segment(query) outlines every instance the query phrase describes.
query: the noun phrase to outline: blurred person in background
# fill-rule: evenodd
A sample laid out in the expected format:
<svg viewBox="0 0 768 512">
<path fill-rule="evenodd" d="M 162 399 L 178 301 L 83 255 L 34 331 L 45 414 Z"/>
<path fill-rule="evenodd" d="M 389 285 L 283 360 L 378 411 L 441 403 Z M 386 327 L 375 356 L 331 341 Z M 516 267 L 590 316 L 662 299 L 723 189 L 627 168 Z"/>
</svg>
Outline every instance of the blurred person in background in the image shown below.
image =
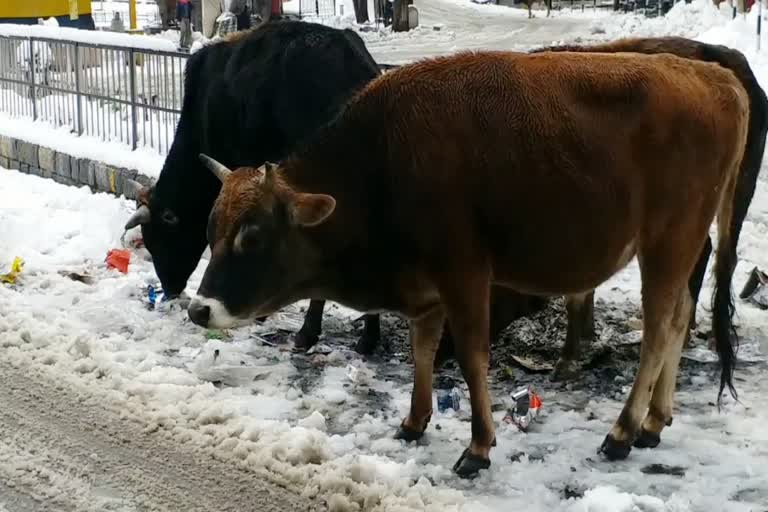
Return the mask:
<svg viewBox="0 0 768 512">
<path fill-rule="evenodd" d="M 176 10 L 180 28 L 180 48 L 189 49 L 192 41 L 191 32 L 191 28 L 192 6 L 189 0 L 178 0 Z"/>
</svg>

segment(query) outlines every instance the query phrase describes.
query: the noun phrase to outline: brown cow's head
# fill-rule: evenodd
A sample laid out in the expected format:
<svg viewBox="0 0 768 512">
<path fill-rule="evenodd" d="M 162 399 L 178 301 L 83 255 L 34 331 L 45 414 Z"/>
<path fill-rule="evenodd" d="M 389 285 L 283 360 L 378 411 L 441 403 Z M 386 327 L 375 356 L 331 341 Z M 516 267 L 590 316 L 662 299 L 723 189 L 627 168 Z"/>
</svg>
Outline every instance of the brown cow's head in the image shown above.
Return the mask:
<svg viewBox="0 0 768 512">
<path fill-rule="evenodd" d="M 188 311 L 191 321 L 206 327 L 225 328 L 248 324 L 258 316 L 268 315 L 302 298 L 299 287 L 306 282 L 319 260 L 319 255 L 307 236 L 307 230 L 324 223 L 334 211 L 336 202 L 332 196 L 298 192 L 283 181 L 276 166 L 268 163 L 259 168 L 243 168 L 233 172 L 209 157 L 200 155 L 206 166 L 222 181 L 223 185 L 209 218 L 207 235 L 211 251 L 211 257 L 196 298 L 191 303 Z"/>
</svg>

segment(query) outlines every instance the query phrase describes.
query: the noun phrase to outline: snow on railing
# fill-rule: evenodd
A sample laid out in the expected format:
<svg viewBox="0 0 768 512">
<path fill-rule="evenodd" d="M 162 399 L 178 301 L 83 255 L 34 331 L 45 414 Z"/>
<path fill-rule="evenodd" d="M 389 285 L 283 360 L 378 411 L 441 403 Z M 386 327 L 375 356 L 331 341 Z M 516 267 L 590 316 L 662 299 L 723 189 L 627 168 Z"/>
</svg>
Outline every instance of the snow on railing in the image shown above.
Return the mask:
<svg viewBox="0 0 768 512">
<path fill-rule="evenodd" d="M 69 127 L 74 134 L 95 136 L 105 141 L 119 141 L 133 148 L 149 147 L 161 154 L 168 153 L 180 114 L 183 95 L 183 72 L 188 54 L 177 51 L 172 41 L 154 37 L 46 26 L 0 25 L 0 111 L 15 117 L 29 118 L 58 127 Z"/>
</svg>

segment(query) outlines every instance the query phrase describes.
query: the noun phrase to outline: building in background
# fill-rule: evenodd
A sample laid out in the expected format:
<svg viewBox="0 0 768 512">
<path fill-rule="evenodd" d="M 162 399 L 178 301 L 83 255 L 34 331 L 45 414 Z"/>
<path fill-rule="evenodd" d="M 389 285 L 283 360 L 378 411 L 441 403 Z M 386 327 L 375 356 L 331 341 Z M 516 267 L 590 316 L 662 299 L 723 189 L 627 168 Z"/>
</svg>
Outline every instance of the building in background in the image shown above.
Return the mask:
<svg viewBox="0 0 768 512">
<path fill-rule="evenodd" d="M 91 9 L 91 0 L 0 0 L 0 23 L 29 24 L 37 24 L 39 18 L 55 18 L 60 26 L 94 30 L 95 26 Z"/>
</svg>

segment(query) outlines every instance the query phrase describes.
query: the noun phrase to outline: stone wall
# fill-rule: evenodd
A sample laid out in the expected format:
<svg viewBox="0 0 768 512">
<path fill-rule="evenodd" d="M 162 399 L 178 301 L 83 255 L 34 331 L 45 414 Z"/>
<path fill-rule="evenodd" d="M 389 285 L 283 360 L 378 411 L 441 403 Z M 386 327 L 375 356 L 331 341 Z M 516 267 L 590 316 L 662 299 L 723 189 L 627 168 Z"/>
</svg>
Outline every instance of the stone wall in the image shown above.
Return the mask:
<svg viewBox="0 0 768 512">
<path fill-rule="evenodd" d="M 78 158 L 41 146 L 10 137 L 0 135 L 0 168 L 13 169 L 26 173 L 48 178 L 65 185 L 78 186 L 87 185 L 94 191 L 108 192 L 117 195 L 124 195 L 130 199 L 136 199 L 137 187 L 130 180 L 146 185 L 150 185 L 150 179 L 135 170 L 111 166 L 104 163 L 83 158 Z"/>
</svg>

